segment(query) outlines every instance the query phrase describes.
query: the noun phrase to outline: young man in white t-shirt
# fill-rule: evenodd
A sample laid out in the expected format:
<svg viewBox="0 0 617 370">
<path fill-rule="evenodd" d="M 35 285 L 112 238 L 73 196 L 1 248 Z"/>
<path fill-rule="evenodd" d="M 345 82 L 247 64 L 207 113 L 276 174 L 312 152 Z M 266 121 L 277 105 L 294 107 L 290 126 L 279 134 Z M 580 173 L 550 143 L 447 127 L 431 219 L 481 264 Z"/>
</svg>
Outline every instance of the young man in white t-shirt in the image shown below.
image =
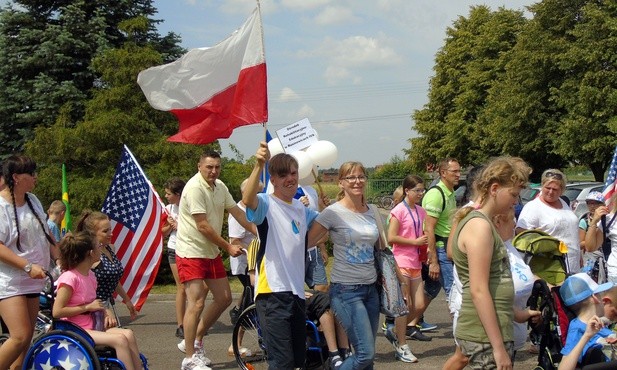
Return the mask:
<svg viewBox="0 0 617 370">
<path fill-rule="evenodd" d="M 271 158 L 268 165 L 271 183 L 274 189 L 272 194 L 258 194 L 259 178 L 270 155 L 266 143 L 262 141 L 256 155 L 257 161 L 248 181 L 243 200 L 247 208 L 247 219 L 256 224 L 261 243 L 257 252 L 255 287 L 256 295 L 255 302 L 266 347 L 268 348 L 268 362 L 271 369 L 289 370 L 304 367 L 306 331 L 305 323 L 304 268 L 306 245 L 306 235 L 308 228 L 317 215 L 315 211 L 305 206 L 298 200 L 294 198 L 298 185 L 298 164 L 294 157 L 287 154 L 278 154 Z"/>
</svg>

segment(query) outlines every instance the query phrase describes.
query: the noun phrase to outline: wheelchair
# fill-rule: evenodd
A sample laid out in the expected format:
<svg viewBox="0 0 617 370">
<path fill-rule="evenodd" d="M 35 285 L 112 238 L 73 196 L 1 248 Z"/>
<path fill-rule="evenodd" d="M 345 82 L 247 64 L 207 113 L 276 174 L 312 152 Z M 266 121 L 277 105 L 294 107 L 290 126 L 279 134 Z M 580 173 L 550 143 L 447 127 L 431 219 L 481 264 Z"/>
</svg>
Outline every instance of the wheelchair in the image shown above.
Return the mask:
<svg viewBox="0 0 617 370">
<path fill-rule="evenodd" d="M 39 370 L 69 369 L 92 370 L 125 370 L 126 368 L 122 362 L 116 358 L 115 350 L 110 347 L 96 345 L 90 335 L 82 328 L 68 321 L 52 319 L 51 310 L 54 298 L 53 278 L 48 272 L 48 282 L 40 296 L 40 309 L 35 327 L 35 332 L 32 343 L 24 360 L 22 370 Z M 144 355 L 140 354 L 141 361 L 144 369 L 148 370 L 148 362 Z"/>
<path fill-rule="evenodd" d="M 268 368 L 267 358 L 267 350 L 263 339 L 255 304 L 252 304 L 242 312 L 234 326 L 232 336 L 232 345 L 236 361 L 240 369 L 245 370 L 256 370 Z M 328 350 L 323 335 L 318 329 L 316 323 L 310 320 L 306 320 L 307 333 L 306 346 L 306 361 L 303 369 L 313 370 L 316 369 L 328 369 Z M 250 353 L 239 350 L 243 347 L 248 348 Z"/>
</svg>

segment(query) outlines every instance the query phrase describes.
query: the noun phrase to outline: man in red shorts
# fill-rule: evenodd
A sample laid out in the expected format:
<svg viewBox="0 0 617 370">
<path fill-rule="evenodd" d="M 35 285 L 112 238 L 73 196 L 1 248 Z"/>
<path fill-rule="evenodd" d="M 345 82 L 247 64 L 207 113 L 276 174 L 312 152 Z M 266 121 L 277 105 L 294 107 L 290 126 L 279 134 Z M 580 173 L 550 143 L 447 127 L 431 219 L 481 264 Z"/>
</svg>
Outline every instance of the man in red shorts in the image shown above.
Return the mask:
<svg viewBox="0 0 617 370">
<path fill-rule="evenodd" d="M 230 287 L 220 253 L 220 249 L 226 249 L 231 256 L 239 256 L 244 252 L 239 246 L 231 244 L 221 237 L 224 213 L 225 209 L 245 228 L 257 234 L 255 226 L 247 221 L 245 214 L 236 204 L 224 183 L 218 179 L 221 168 L 220 155 L 212 150 L 201 155 L 198 165 L 198 172 L 186 184 L 182 192 L 179 208 L 176 255 L 179 277 L 186 290 L 188 303 L 183 323 L 185 338 L 185 358 L 182 362 L 181 370 L 210 370 L 210 360 L 205 356 L 201 339 L 209 329 L 232 302 Z M 204 308 L 204 302 L 208 289 L 212 292 L 213 302 L 208 306 L 198 327 L 199 318 Z"/>
</svg>

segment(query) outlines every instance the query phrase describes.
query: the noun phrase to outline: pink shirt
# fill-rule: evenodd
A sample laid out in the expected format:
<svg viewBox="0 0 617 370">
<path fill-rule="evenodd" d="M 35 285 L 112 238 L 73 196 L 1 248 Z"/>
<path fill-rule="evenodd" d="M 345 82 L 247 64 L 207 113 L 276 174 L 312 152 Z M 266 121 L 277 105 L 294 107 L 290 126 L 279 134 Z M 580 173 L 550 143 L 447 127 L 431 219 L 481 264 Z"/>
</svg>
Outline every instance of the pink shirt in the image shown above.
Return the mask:
<svg viewBox="0 0 617 370">
<path fill-rule="evenodd" d="M 396 218 L 399 224 L 399 229 L 397 235 L 411 239 L 416 239 L 423 235 L 423 228 L 427 213 L 423 208 L 418 205 L 409 205 L 408 209 L 406 202 L 400 202 L 391 212 L 391 217 Z M 400 268 L 421 269 L 422 267 L 419 255 L 419 246 L 414 246 L 406 244 L 401 244 L 393 243 L 392 250 L 397 263 Z"/>
<path fill-rule="evenodd" d="M 63 272 L 57 280 L 57 290 L 64 285 L 72 288 L 72 294 L 67 304 L 68 308 L 90 303 L 96 299 L 96 293 L 97 283 L 95 275 L 92 271 L 89 271 L 88 276 L 84 276 L 79 272 L 73 269 Z M 94 329 L 94 322 L 92 313 L 86 313 L 67 318 L 62 318 L 90 331 Z"/>
</svg>

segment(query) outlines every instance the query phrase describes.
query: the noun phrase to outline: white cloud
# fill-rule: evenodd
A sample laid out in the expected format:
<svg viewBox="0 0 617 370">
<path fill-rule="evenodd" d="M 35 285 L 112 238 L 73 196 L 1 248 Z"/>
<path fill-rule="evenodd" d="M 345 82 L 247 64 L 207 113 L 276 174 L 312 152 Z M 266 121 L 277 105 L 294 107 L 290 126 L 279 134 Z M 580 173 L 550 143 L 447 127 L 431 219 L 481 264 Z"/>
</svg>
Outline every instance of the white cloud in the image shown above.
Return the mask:
<svg viewBox="0 0 617 370">
<path fill-rule="evenodd" d="M 219 9 L 223 12 L 229 14 L 244 14 L 248 15 L 256 6 L 255 0 L 228 0 L 221 2 Z M 276 12 L 277 6 L 273 0 L 260 0 L 260 6 L 262 15 L 271 13 Z M 188 0 L 191 1 L 196 1 L 194 0 Z"/>
<path fill-rule="evenodd" d="M 288 87 L 284 87 L 281 91 L 278 98 L 281 102 L 294 101 L 300 100 L 300 96 L 292 89 Z"/>
<path fill-rule="evenodd" d="M 355 22 L 361 20 L 355 16 L 350 8 L 338 6 L 328 6 L 320 12 L 315 18 L 315 23 L 319 25 L 339 25 L 344 23 Z"/>
<path fill-rule="evenodd" d="M 335 84 L 340 81 L 347 80 L 350 76 L 350 72 L 347 68 L 339 66 L 331 65 L 325 69 L 324 76 L 328 84 Z"/>
</svg>

